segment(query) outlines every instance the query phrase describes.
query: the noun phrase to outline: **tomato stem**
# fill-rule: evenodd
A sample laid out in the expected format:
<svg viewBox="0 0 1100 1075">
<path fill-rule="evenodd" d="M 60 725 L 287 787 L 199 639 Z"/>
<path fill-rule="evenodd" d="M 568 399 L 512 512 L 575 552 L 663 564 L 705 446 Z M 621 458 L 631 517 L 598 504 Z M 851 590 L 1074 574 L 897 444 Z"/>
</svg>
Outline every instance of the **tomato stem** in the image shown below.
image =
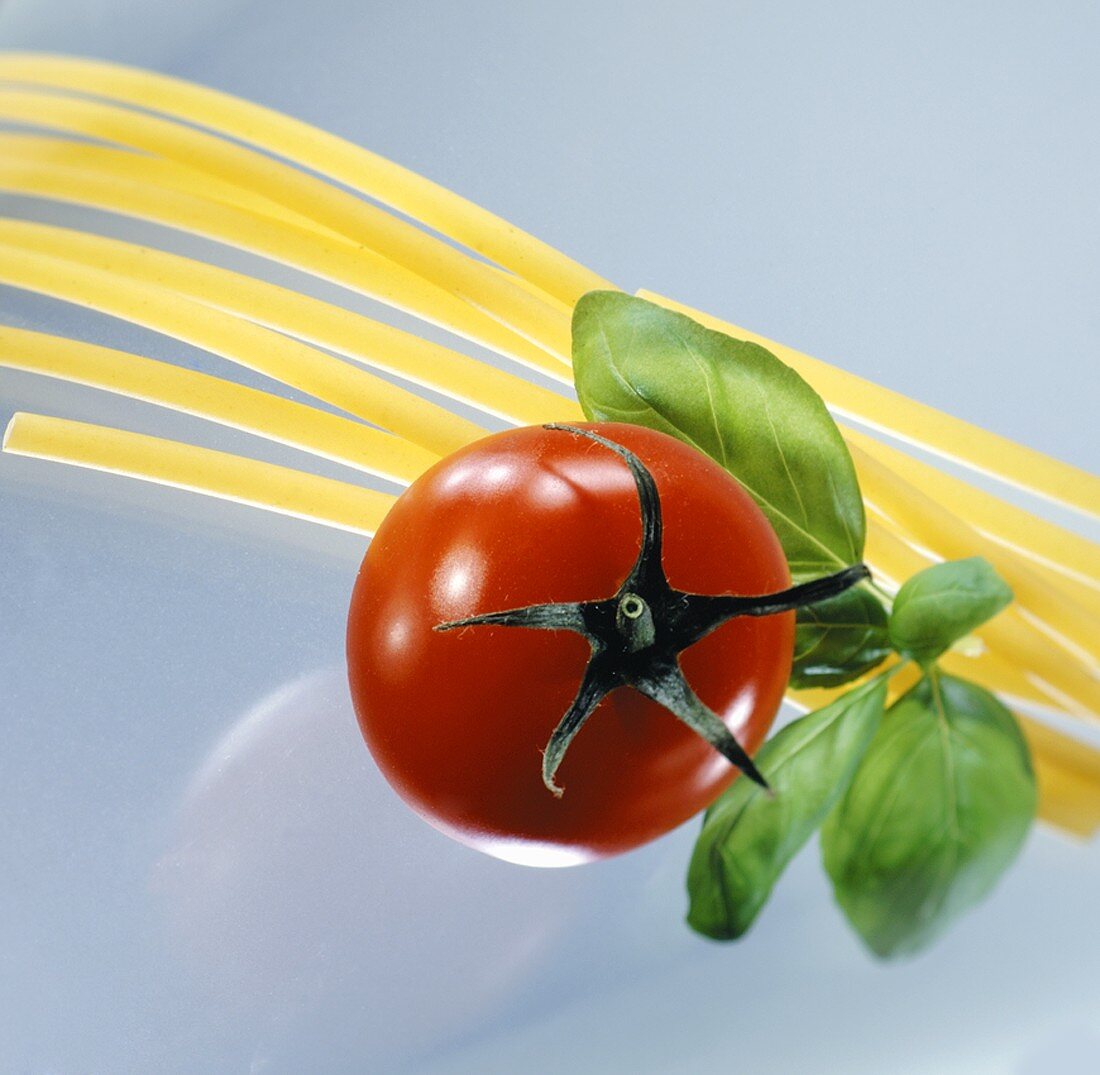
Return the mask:
<svg viewBox="0 0 1100 1075">
<path fill-rule="evenodd" d="M 647 603 L 640 596 L 628 592 L 619 601 L 616 617 L 616 627 L 622 635 L 630 652 L 638 652 L 654 644 L 656 634 L 652 611 Z"/>
<path fill-rule="evenodd" d="M 638 490 L 643 539 L 634 565 L 617 592 L 609 598 L 586 602 L 545 604 L 485 613 L 437 625 L 439 631 L 481 626 L 506 626 L 573 631 L 587 639 L 592 651 L 576 696 L 552 734 L 543 755 L 542 775 L 545 786 L 557 797 L 564 791 L 554 780 L 572 740 L 603 698 L 618 687 L 629 686 L 660 704 L 719 751 L 729 762 L 767 791 L 767 782 L 722 720 L 699 699 L 682 673 L 679 654 L 735 616 L 765 616 L 785 612 L 832 597 L 871 576 L 863 563 L 768 595 L 699 595 L 676 590 L 668 582 L 662 563 L 663 526 L 660 499 L 654 478 L 633 451 L 590 430 L 553 423 L 547 428 L 590 439 L 620 455 L 629 467 Z"/>
</svg>

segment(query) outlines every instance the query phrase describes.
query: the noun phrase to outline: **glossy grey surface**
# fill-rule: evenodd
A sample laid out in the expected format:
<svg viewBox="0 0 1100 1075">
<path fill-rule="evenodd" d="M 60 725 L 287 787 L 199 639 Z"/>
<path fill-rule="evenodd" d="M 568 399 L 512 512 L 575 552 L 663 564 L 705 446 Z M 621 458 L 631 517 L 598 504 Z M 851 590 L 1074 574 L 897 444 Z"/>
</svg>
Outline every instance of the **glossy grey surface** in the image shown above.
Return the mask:
<svg viewBox="0 0 1100 1075">
<path fill-rule="evenodd" d="M 1100 1041 L 1099 855 L 1040 830 L 990 902 L 924 958 L 886 969 L 865 957 L 833 908 L 813 850 L 799 857 L 752 936 L 736 948 L 713 947 L 684 929 L 682 883 L 693 827 L 623 859 L 567 872 L 513 868 L 457 846 L 416 820 L 390 794 L 358 740 L 341 675 L 344 609 L 363 542 L 300 524 L 106 477 L 0 455 L 0 685 L 5 703 L 0 854 L 0 1069 L 21 1072 L 227 1071 L 620 1072 L 816 1071 L 1022 1073 L 1093 1071 Z M 1095 430 L 1100 243 L 1095 4 L 749 5 L 396 4 L 9 0 L 0 6 L 0 46 L 59 50 L 131 62 L 217 86 L 308 119 L 408 165 L 554 243 L 624 287 L 662 290 L 1091 470 L 1100 466 Z M 112 423 L 306 466 L 304 458 L 194 421 L 25 376 L 0 371 L 0 421 L 19 408 Z M 121 346 L 237 377 L 217 359 L 101 317 L 0 288 L 0 319 Z M 292 274 L 150 229 L 26 199 L 0 198 L 2 211 L 154 241 L 296 282 Z"/>
</svg>

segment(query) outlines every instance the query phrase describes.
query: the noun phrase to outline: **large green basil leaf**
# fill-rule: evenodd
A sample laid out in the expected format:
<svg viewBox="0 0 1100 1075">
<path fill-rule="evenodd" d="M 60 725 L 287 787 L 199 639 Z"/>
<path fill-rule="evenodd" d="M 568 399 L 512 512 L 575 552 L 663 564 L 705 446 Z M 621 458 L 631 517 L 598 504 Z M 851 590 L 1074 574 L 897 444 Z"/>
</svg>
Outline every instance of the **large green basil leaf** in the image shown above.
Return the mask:
<svg viewBox="0 0 1100 1075">
<path fill-rule="evenodd" d="M 881 719 L 886 691 L 885 679 L 879 679 L 858 687 L 824 708 L 789 724 L 763 746 L 754 760 L 772 786 L 772 797 L 748 779 L 737 779 L 708 811 L 689 866 L 688 885 L 690 900 L 688 923 L 697 931 L 714 939 L 730 940 L 741 936 L 752 924 L 786 865 L 804 844 L 845 789 Z"/>
<path fill-rule="evenodd" d="M 882 958 L 915 953 L 936 938 L 961 914 L 982 899 L 1018 853 L 1035 813 L 1037 796 L 1028 750 L 1014 717 L 991 693 L 976 685 L 933 670 L 888 711 L 848 790 L 822 828 L 822 854 L 840 906 L 870 949 Z"/>
<path fill-rule="evenodd" d="M 853 588 L 830 599 L 798 609 L 797 617 L 794 656 L 790 683 L 796 689 L 837 686 L 856 678 L 882 661 L 892 650 L 887 628 L 887 613 L 879 599 L 865 588 Z"/>
<path fill-rule="evenodd" d="M 576 305 L 573 318 L 573 352 L 576 386 L 582 407 L 589 419 L 632 422 L 665 432 L 691 444 L 719 462 L 749 491 L 776 529 L 796 582 L 860 562 L 865 538 L 864 510 L 855 471 L 845 444 L 822 400 L 797 373 L 762 347 L 708 329 L 684 315 L 619 292 L 600 291 L 584 295 Z"/>
<path fill-rule="evenodd" d="M 890 638 L 896 648 L 923 664 L 933 661 L 953 644 L 1007 606 L 1013 599 L 1013 592 L 991 565 L 980 556 L 938 564 L 923 570 L 906 581 L 897 594 L 889 624 Z"/>
</svg>

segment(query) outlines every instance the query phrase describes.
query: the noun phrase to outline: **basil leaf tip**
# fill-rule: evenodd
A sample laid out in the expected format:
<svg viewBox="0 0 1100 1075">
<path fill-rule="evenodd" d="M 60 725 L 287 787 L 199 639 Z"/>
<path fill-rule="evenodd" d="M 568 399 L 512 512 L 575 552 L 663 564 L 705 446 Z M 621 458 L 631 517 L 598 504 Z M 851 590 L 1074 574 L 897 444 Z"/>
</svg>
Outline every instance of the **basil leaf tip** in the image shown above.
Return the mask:
<svg viewBox="0 0 1100 1075">
<path fill-rule="evenodd" d="M 688 870 L 689 926 L 714 940 L 733 940 L 748 931 L 785 867 L 812 834 L 847 785 L 882 716 L 887 684 L 881 677 L 852 690 L 829 705 L 788 725 L 763 746 L 755 759 L 774 791 L 771 797 L 750 781 L 739 779 L 708 810 Z"/>
<path fill-rule="evenodd" d="M 983 899 L 1018 854 L 1037 809 L 1036 787 L 1027 747 L 1013 715 L 989 692 L 974 684 L 933 670 L 889 709 L 847 790 L 822 827 L 822 854 L 839 905 L 871 951 L 883 958 L 915 954 L 941 935 L 960 915 Z"/>
</svg>

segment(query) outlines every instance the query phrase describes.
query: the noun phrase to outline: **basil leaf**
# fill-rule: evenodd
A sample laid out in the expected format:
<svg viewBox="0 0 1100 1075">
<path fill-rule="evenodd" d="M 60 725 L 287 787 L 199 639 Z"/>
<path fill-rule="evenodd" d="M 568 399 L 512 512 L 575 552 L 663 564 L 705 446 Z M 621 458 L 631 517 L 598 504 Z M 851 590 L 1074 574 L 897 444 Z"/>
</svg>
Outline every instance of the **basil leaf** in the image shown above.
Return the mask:
<svg viewBox="0 0 1100 1075">
<path fill-rule="evenodd" d="M 791 686 L 797 689 L 836 686 L 851 681 L 880 663 L 892 650 L 887 630 L 887 612 L 878 598 L 863 588 L 853 588 L 830 599 L 798 609 Z"/>
<path fill-rule="evenodd" d="M 755 760 L 771 784 L 774 798 L 746 779 L 737 779 L 708 811 L 689 866 L 688 889 L 691 898 L 687 922 L 698 932 L 715 939 L 729 940 L 741 936 L 751 925 L 788 862 L 804 844 L 845 789 L 881 719 L 886 691 L 885 679 L 879 679 L 855 689 L 823 708 L 788 725 L 762 747 Z"/>
<path fill-rule="evenodd" d="M 889 625 L 890 638 L 897 649 L 924 664 L 936 659 L 954 643 L 997 613 L 1012 601 L 1012 591 L 987 561 L 980 557 L 938 564 L 922 571 L 908 580 L 897 593 Z"/>
<path fill-rule="evenodd" d="M 778 533 L 796 583 L 861 561 L 865 534 L 865 519 L 857 478 L 847 448 L 823 401 L 798 374 L 760 346 L 712 331 L 683 315 L 621 292 L 586 293 L 577 303 L 573 317 L 573 351 L 576 385 L 582 408 L 589 419 L 631 422 L 669 433 L 708 454 L 726 468 L 752 495 Z"/>
<path fill-rule="evenodd" d="M 1036 788 L 1027 747 L 1012 715 L 992 694 L 977 685 L 932 671 L 890 709 L 844 797 L 826 820 L 822 830 L 823 858 L 841 908 L 871 950 L 882 958 L 915 953 L 941 934 L 958 916 L 981 900 L 1017 855 L 1036 811 Z"/>
</svg>

